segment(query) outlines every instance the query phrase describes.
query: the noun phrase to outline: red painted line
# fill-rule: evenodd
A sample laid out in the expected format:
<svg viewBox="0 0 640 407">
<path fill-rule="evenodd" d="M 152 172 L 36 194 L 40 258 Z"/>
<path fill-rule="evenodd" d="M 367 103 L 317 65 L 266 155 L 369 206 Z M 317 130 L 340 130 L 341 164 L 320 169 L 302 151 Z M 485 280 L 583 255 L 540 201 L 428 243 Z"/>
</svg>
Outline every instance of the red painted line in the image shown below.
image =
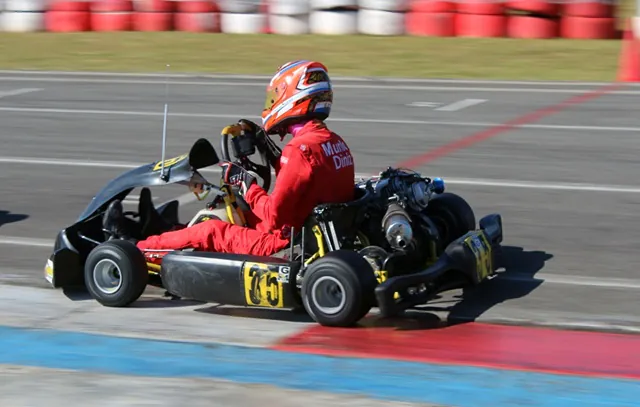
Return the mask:
<svg viewBox="0 0 640 407">
<path fill-rule="evenodd" d="M 451 365 L 459 365 L 573 375 L 640 379 L 640 335 L 634 335 L 577 331 L 568 331 L 531 327 L 468 323 L 444 328 L 404 331 L 393 328 L 327 328 L 318 325 L 282 341 L 272 348 L 279 350 L 333 356 L 358 357 Z"/>
<path fill-rule="evenodd" d="M 396 167 L 409 168 L 413 168 L 430 162 L 434 160 L 450 154 L 456 151 L 471 147 L 476 144 L 487 140 L 523 124 L 529 124 L 573 106 L 575 106 L 604 95 L 624 85 L 617 83 L 612 83 L 586 93 L 574 96 L 557 104 L 542 108 L 509 121 L 497 126 L 472 134 L 416 156 L 410 158 L 397 164 Z"/>
</svg>

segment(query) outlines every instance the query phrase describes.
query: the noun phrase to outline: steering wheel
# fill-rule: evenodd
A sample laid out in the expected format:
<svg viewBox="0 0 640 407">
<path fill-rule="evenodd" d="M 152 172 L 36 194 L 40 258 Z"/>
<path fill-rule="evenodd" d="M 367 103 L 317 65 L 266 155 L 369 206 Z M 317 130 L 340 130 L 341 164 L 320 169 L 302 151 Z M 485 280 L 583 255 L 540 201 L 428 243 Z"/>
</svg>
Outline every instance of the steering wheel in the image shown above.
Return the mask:
<svg viewBox="0 0 640 407">
<path fill-rule="evenodd" d="M 247 157 L 241 157 L 235 160 L 232 160 L 229 152 L 229 134 L 223 134 L 222 136 L 221 145 L 222 157 L 224 161 L 234 162 L 244 168 L 245 170 L 255 172 L 262 180 L 262 188 L 266 191 L 268 191 L 271 185 L 271 166 L 269 162 L 266 149 L 258 143 L 255 144 L 262 162 L 262 164 L 255 163 Z"/>
</svg>

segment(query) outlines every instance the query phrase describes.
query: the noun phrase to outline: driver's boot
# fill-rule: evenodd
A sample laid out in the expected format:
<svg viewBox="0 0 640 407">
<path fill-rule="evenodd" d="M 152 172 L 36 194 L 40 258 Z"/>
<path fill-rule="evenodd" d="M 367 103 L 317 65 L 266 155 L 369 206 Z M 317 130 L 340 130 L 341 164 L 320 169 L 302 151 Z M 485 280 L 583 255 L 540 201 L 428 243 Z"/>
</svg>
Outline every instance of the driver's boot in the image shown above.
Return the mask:
<svg viewBox="0 0 640 407">
<path fill-rule="evenodd" d="M 150 190 L 145 187 L 140 191 L 139 210 L 141 233 L 141 238 L 145 238 L 149 236 L 158 235 L 164 232 L 172 230 L 173 226 L 162 218 L 157 211 L 153 203 Z"/>
<path fill-rule="evenodd" d="M 131 236 L 127 231 L 124 224 L 124 220 L 123 207 L 121 201 L 116 199 L 108 206 L 103 216 L 102 226 L 107 240 L 114 239 L 119 239 L 130 240 Z"/>
</svg>

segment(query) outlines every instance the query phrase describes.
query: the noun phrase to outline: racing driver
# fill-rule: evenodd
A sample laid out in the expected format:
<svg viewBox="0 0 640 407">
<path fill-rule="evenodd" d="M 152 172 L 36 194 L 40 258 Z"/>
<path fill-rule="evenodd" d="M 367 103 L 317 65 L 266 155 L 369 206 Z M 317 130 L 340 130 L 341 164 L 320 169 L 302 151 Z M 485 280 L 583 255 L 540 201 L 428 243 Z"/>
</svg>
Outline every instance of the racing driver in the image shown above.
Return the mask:
<svg viewBox="0 0 640 407">
<path fill-rule="evenodd" d="M 276 180 L 273 192 L 269 194 L 255 182 L 257 175 L 229 162 L 221 162 L 223 180 L 238 189 L 252 211 L 246 217 L 248 227 L 228 223 L 218 219 L 209 220 L 190 227 L 161 233 L 137 242 L 139 250 L 177 250 L 191 247 L 197 250 L 265 256 L 272 255 L 287 247 L 291 238 L 291 227 L 298 231 L 315 206 L 324 203 L 345 202 L 354 199 L 354 162 L 349 147 L 340 136 L 328 129 L 324 121 L 330 115 L 333 99 L 332 85 L 326 66 L 319 62 L 300 60 L 287 63 L 279 68 L 268 85 L 266 101 L 262 115 L 262 128 L 247 120 L 240 120 L 235 126 L 254 133 L 267 148 L 270 161 L 276 172 Z M 267 136 L 279 135 L 282 142 L 288 133 L 293 136 L 281 151 Z M 105 214 L 105 223 L 110 222 L 117 229 L 121 221 L 109 216 L 122 211 L 116 209 Z"/>
</svg>

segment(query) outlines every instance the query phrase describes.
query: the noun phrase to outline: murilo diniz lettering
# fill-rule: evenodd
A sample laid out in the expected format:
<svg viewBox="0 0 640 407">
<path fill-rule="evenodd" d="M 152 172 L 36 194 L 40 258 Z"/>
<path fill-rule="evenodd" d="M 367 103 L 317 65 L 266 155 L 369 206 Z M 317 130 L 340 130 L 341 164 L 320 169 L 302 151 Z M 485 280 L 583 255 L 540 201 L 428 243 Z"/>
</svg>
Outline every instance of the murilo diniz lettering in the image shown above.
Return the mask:
<svg viewBox="0 0 640 407">
<path fill-rule="evenodd" d="M 334 143 L 328 142 L 322 144 L 323 151 L 326 157 L 332 157 L 336 170 L 350 166 L 353 166 L 353 159 L 347 146 L 343 141 L 339 141 Z"/>
</svg>

